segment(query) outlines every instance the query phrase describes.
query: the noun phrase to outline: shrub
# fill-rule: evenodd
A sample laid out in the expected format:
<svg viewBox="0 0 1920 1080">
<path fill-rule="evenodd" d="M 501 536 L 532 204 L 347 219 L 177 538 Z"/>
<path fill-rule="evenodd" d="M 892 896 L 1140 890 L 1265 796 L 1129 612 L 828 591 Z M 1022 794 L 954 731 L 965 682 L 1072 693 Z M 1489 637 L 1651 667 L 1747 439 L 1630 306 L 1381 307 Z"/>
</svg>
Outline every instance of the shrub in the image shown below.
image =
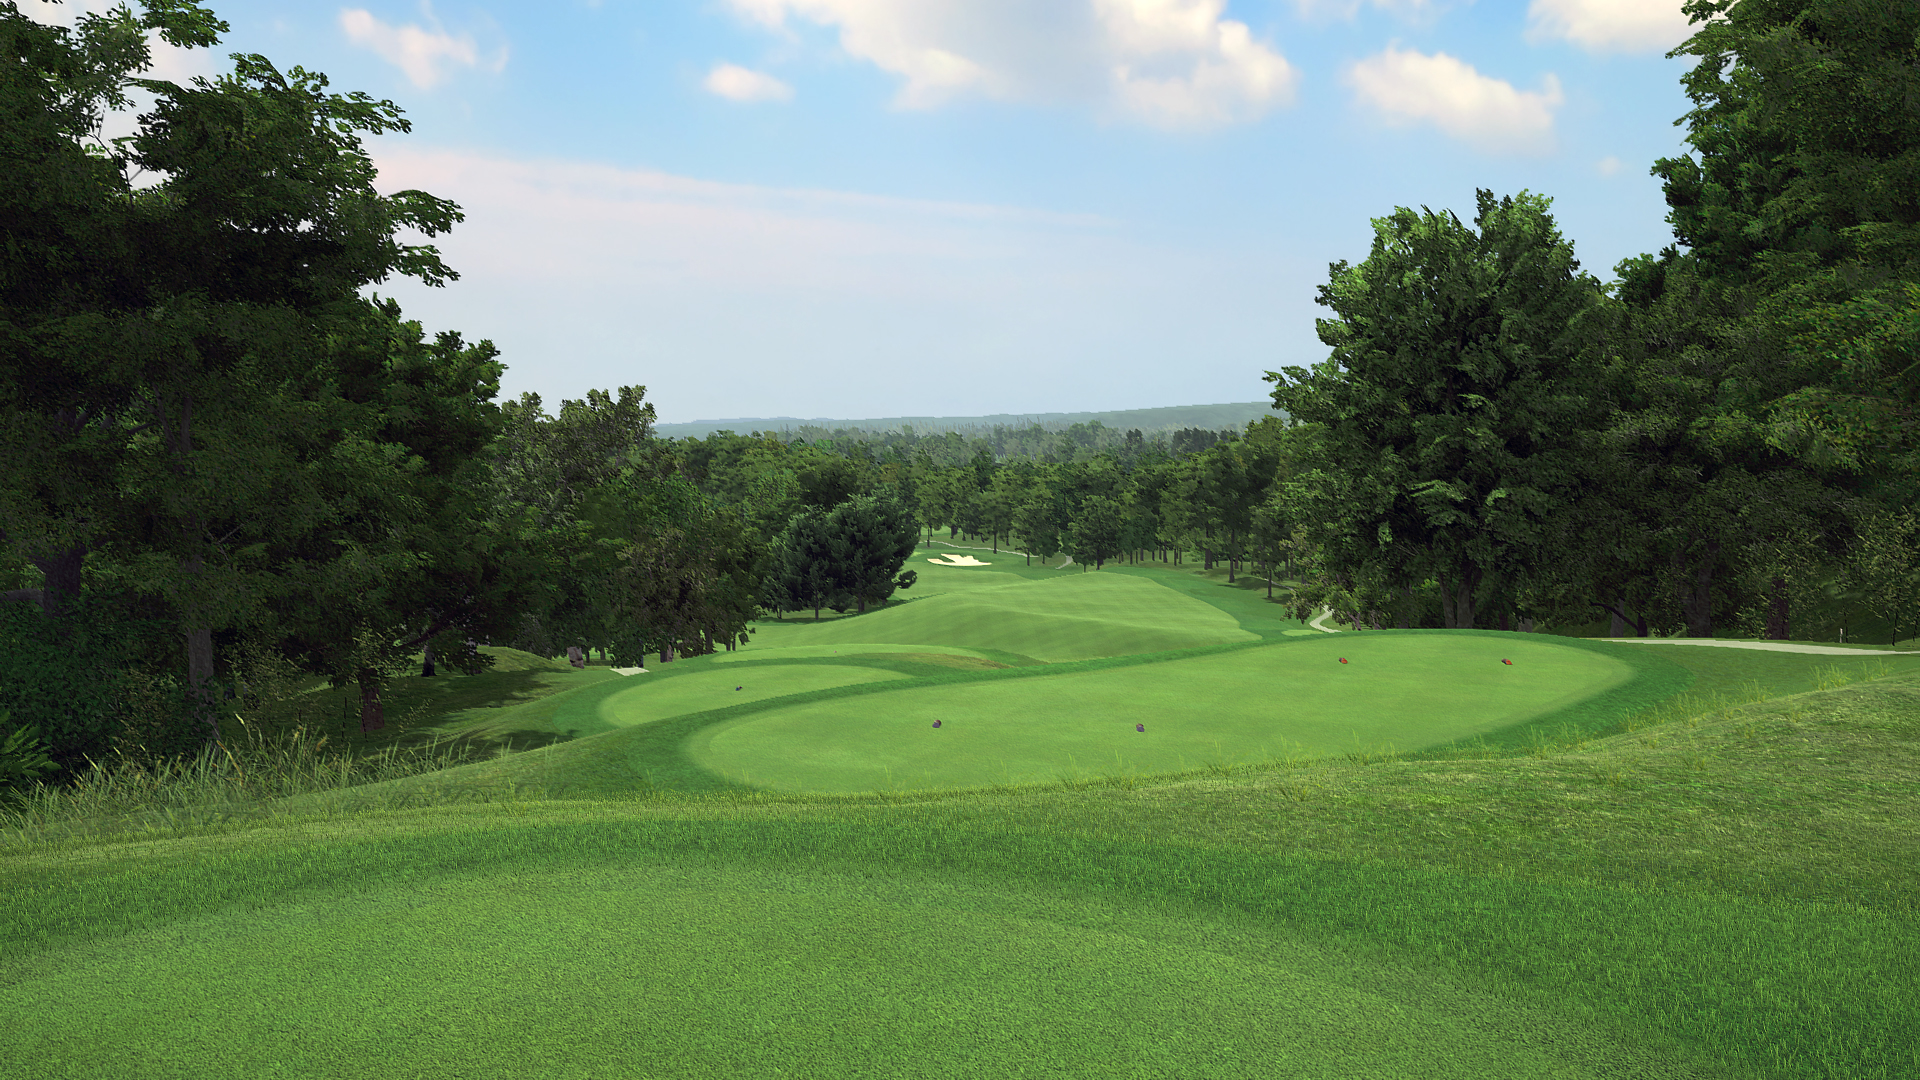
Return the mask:
<svg viewBox="0 0 1920 1080">
<path fill-rule="evenodd" d="M 59 765 L 48 757 L 38 732 L 30 726 L 14 726 L 7 711 L 0 708 L 0 733 L 5 733 L 4 738 L 0 738 L 0 800 L 11 797 L 40 779 L 43 774 L 59 771 Z"/>
</svg>

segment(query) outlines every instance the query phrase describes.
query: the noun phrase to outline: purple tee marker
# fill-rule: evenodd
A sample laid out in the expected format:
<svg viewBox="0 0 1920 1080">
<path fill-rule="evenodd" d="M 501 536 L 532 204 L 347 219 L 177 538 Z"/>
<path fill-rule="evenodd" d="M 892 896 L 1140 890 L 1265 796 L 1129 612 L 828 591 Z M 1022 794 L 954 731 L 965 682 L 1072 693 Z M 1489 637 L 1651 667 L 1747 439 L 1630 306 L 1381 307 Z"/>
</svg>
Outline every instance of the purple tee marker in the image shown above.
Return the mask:
<svg viewBox="0 0 1920 1080">
<path fill-rule="evenodd" d="M 935 720 L 931 726 L 937 729 L 941 727 L 941 720 Z"/>
<path fill-rule="evenodd" d="M 1136 724 L 1136 732 L 1144 732 L 1144 724 Z"/>
</svg>

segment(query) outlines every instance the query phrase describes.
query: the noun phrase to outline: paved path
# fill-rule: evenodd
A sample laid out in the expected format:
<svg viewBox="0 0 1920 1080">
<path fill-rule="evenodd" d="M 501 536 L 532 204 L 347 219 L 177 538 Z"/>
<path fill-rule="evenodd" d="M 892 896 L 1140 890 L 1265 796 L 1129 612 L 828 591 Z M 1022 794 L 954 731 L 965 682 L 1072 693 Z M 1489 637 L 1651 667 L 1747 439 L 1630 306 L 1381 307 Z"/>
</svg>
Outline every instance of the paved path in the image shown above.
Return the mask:
<svg viewBox="0 0 1920 1080">
<path fill-rule="evenodd" d="M 1622 643 L 1683 645 L 1741 648 L 1767 651 L 1846 656 L 1907 655 L 1920 655 L 1910 650 L 1871 650 L 1776 642 L 1719 640 L 1713 639 L 1595 638 L 1594 640 Z"/>
<path fill-rule="evenodd" d="M 1619 643 L 1684 645 L 1724 647 L 1807 654 L 1846 656 L 1920 655 L 1920 652 L 1909 650 L 1872 650 L 1777 642 L 1720 640 L 1715 639 L 1623 638 L 1596 638 L 1586 639 Z M 1331 609 L 1325 609 L 1306 624 L 1313 629 L 1329 633 L 1343 632 L 1321 624 L 1332 615 Z"/>
</svg>

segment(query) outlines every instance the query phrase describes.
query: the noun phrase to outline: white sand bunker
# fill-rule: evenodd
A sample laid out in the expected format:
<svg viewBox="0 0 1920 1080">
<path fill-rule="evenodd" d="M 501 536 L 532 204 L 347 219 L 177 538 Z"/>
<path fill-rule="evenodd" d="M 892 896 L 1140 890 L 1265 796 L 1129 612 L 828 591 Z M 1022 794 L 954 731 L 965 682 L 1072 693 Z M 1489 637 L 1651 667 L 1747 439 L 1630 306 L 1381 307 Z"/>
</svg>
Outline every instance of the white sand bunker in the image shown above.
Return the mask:
<svg viewBox="0 0 1920 1080">
<path fill-rule="evenodd" d="M 952 553 L 943 553 L 941 558 L 930 559 L 926 560 L 934 565 L 967 567 L 974 566 L 987 566 L 991 563 L 980 561 L 970 555 L 964 555 Z"/>
</svg>

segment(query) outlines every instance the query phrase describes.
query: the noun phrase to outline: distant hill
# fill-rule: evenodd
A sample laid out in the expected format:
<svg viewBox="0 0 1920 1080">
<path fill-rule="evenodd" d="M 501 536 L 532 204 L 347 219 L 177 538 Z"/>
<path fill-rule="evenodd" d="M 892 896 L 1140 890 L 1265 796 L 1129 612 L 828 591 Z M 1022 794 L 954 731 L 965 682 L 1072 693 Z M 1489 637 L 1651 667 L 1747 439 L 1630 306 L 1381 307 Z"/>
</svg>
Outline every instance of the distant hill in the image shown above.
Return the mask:
<svg viewBox="0 0 1920 1080">
<path fill-rule="evenodd" d="M 910 425 L 916 433 L 977 432 L 997 426 L 1061 428 L 1096 421 L 1109 428 L 1138 429 L 1147 434 L 1190 428 L 1210 429 L 1241 428 L 1260 416 L 1275 415 L 1270 401 L 1179 406 L 1100 412 L 1000 414 L 965 417 L 901 417 L 858 419 L 807 419 L 788 417 L 723 419 L 655 425 L 656 435 L 671 438 L 703 438 L 722 429 L 745 435 L 755 431 L 796 432 L 804 428 L 836 430 L 899 431 Z"/>
</svg>

